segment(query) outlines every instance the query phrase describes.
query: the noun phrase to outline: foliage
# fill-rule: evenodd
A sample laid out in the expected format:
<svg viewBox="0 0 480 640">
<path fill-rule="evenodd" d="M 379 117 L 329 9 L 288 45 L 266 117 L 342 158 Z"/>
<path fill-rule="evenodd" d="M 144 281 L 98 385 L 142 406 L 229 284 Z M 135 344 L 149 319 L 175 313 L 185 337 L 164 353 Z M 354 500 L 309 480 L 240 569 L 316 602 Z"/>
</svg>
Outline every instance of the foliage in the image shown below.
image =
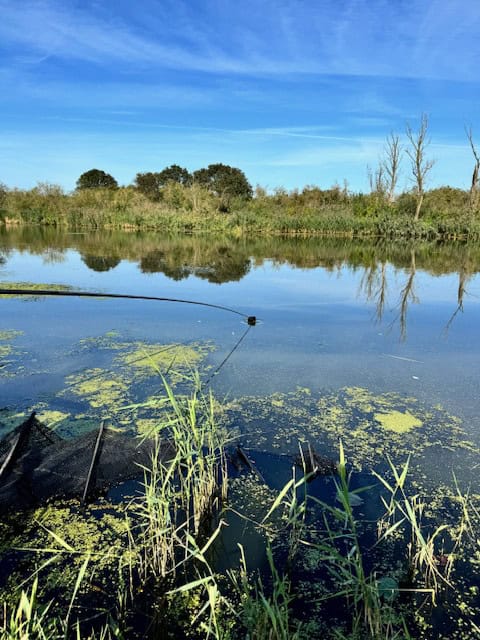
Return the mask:
<svg viewBox="0 0 480 640">
<path fill-rule="evenodd" d="M 8 190 L 7 186 L 4 183 L 0 182 L 0 211 L 2 210 L 6 202 Z"/>
<path fill-rule="evenodd" d="M 153 172 L 148 172 L 144 173 L 137 173 L 135 179 L 134 184 L 137 190 L 148 198 L 153 201 L 158 201 L 161 197 L 161 190 L 162 184 L 159 178 L 160 174 Z"/>
<path fill-rule="evenodd" d="M 188 170 L 179 166 L 174 164 L 166 168 L 160 172 L 137 173 L 135 180 L 135 187 L 144 195 L 153 201 L 159 201 L 162 197 L 162 189 L 172 182 L 185 186 L 191 185 L 192 177 Z"/>
<path fill-rule="evenodd" d="M 103 188 L 110 189 L 114 189 L 118 188 L 118 184 L 114 177 L 102 170 L 96 169 L 92 169 L 85 172 L 77 179 L 76 187 L 78 190 Z"/>
<path fill-rule="evenodd" d="M 174 164 L 169 166 L 164 169 L 158 174 L 161 186 L 165 186 L 169 182 L 175 182 L 184 185 L 189 185 L 192 181 L 192 177 L 189 171 L 185 168 L 179 166 L 179 165 Z"/>
<path fill-rule="evenodd" d="M 193 178 L 195 182 L 205 186 L 215 195 L 221 199 L 221 209 L 227 211 L 233 198 L 251 199 L 253 192 L 252 188 L 245 175 L 240 169 L 219 163 L 216 164 L 211 164 L 206 168 L 198 170 L 193 173 Z"/>
<path fill-rule="evenodd" d="M 258 187 L 252 199 L 216 195 L 210 186 L 196 182 L 186 185 L 170 180 L 159 191 L 159 199 L 154 200 L 134 187 L 80 189 L 66 196 L 59 187 L 44 184 L 27 191 L 14 189 L 5 191 L 2 216 L 5 224 L 26 224 L 63 227 L 73 229 L 111 229 L 160 230 L 168 233 L 202 231 L 225 233 L 235 236 L 254 234 L 308 235 L 437 239 L 442 238 L 480 239 L 480 210 L 472 209 L 469 192 L 447 186 L 425 192 L 422 219 L 416 222 L 414 218 L 418 200 L 416 192 L 405 192 L 391 202 L 379 192 L 367 194 L 351 193 L 335 184 L 330 190 L 307 185 L 302 191 L 277 189 L 271 194 Z M 227 207 L 230 212 L 229 217 L 221 214 Z"/>
</svg>

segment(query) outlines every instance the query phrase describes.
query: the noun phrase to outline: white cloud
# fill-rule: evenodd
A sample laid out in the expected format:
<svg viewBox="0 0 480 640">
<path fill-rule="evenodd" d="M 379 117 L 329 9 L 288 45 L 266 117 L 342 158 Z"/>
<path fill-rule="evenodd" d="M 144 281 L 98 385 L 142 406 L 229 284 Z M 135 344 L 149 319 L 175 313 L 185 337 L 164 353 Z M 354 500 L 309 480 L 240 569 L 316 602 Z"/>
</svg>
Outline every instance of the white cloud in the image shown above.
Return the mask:
<svg viewBox="0 0 480 640">
<path fill-rule="evenodd" d="M 122 16 L 114 11 L 116 5 L 110 5 L 110 14 L 100 5 L 79 5 L 51 0 L 31 0 L 22 2 L 0 1 L 0 35 L 4 41 L 27 48 L 26 52 L 18 52 L 18 61 L 39 61 L 46 56 L 104 64 L 119 64 L 124 70 L 167 69 L 253 75 L 264 74 L 325 74 L 458 79 L 478 82 L 480 3 L 457 0 L 433 0 L 427 3 L 410 0 L 401 3 L 388 0 L 350 0 L 341 4 L 333 0 L 317 3 L 265 1 L 261 3 L 245 2 L 240 3 L 207 1 L 199 4 L 176 2 L 145 2 L 136 14 Z"/>
</svg>

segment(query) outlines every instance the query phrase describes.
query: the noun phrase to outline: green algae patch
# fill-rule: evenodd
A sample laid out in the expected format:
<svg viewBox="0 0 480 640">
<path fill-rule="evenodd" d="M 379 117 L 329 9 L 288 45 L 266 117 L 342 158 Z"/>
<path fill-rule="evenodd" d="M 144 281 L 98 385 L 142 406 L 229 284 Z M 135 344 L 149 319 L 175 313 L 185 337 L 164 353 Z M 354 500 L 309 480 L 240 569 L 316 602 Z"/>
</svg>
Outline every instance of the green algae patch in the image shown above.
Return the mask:
<svg viewBox="0 0 480 640">
<path fill-rule="evenodd" d="M 70 418 L 70 414 L 58 410 L 54 410 L 44 409 L 38 408 L 36 412 L 36 416 L 38 420 L 46 425 L 49 429 L 55 429 L 65 421 Z"/>
<path fill-rule="evenodd" d="M 100 358 L 102 366 L 88 368 L 66 377 L 64 387 L 52 401 L 53 409 L 70 413 L 72 417 L 61 424 L 61 435 L 73 435 L 98 427 L 99 419 L 107 419 L 121 429 L 144 435 L 153 432 L 158 426 L 162 409 L 162 400 L 165 396 L 163 377 L 177 393 L 182 393 L 191 383 L 193 372 L 203 366 L 204 371 L 208 369 L 204 362 L 207 356 L 214 348 L 212 343 L 201 343 L 193 342 L 188 344 L 170 343 L 166 344 L 126 340 L 113 330 L 104 334 L 83 339 L 71 350 L 74 356 L 92 356 L 97 362 Z"/>
<path fill-rule="evenodd" d="M 159 427 L 160 422 L 158 418 L 138 418 L 136 421 L 136 429 L 138 434 L 142 436 L 152 436 L 158 433 Z"/>
<path fill-rule="evenodd" d="M 19 336 L 23 335 L 23 331 L 11 330 L 0 330 L 0 341 L 10 341 L 14 339 Z"/>
<path fill-rule="evenodd" d="M 6 525 L 3 536 L 0 560 L 14 552 L 17 558 L 15 570 L 9 576 L 0 592 L 0 596 L 4 602 L 15 601 L 19 585 L 32 573 L 32 567 L 37 565 L 41 598 L 50 599 L 54 597 L 59 608 L 65 607 L 76 582 L 80 568 L 88 555 L 90 559 L 87 578 L 81 585 L 79 599 L 83 595 L 90 599 L 92 590 L 96 599 L 104 599 L 104 605 L 116 597 L 115 581 L 120 566 L 127 564 L 131 551 L 128 542 L 130 523 L 128 511 L 124 506 L 103 501 L 81 509 L 77 501 L 67 501 L 38 508 L 24 518 Z"/>
<path fill-rule="evenodd" d="M 224 419 L 234 427 L 245 446 L 266 451 L 297 455 L 299 443 L 310 442 L 319 453 L 334 459 L 338 456 L 338 444 L 342 441 L 349 462 L 357 470 L 385 467 L 387 454 L 394 461 L 403 460 L 413 452 L 416 459 L 439 457 L 439 450 L 455 469 L 459 463 L 466 467 L 478 463 L 478 451 L 468 439 L 461 420 L 439 407 L 429 407 L 414 398 L 405 397 L 397 393 L 375 394 L 364 388 L 349 387 L 333 392 L 313 392 L 309 395 L 300 391 L 263 397 L 246 397 L 231 402 L 225 409 Z"/>
<path fill-rule="evenodd" d="M 0 281 L 0 289 L 7 290 L 15 290 L 19 289 L 37 291 L 68 291 L 72 289 L 71 286 L 63 284 L 40 283 L 24 282 L 20 282 Z M 0 298 L 20 298 L 24 300 L 35 300 L 42 296 L 38 293 L 38 295 L 34 293 L 26 295 L 23 294 L 7 293 L 0 294 Z"/>
<path fill-rule="evenodd" d="M 394 410 L 386 413 L 374 413 L 374 419 L 382 425 L 384 429 L 400 434 L 409 432 L 413 429 L 422 426 L 423 422 L 408 412 L 402 412 Z"/>
<path fill-rule="evenodd" d="M 118 356 L 117 360 L 127 367 L 132 367 L 141 377 L 156 375 L 171 370 L 176 371 L 179 366 L 182 369 L 194 369 L 210 350 L 204 345 L 186 345 L 178 344 L 162 345 L 148 344 L 140 342 L 136 342 L 129 346 L 128 352 Z"/>
<path fill-rule="evenodd" d="M 12 353 L 12 346 L 10 345 L 4 345 L 0 344 L 0 358 L 4 358 L 8 356 Z"/>
<path fill-rule="evenodd" d="M 128 388 L 126 383 L 122 378 L 112 376 L 107 377 L 108 372 L 101 369 L 96 368 L 87 370 L 76 376 L 71 376 L 67 377 L 67 383 L 70 387 L 72 393 L 83 398 L 94 408 L 109 408 L 122 402 L 127 393 Z"/>
<path fill-rule="evenodd" d="M 19 370 L 18 363 L 15 361 L 23 354 L 18 348 L 11 343 L 24 333 L 22 331 L 12 330 L 0 330 L 0 377 L 14 377 Z M 17 370 L 15 370 L 15 366 L 17 366 Z M 10 360 L 3 360 L 7 358 Z"/>
</svg>

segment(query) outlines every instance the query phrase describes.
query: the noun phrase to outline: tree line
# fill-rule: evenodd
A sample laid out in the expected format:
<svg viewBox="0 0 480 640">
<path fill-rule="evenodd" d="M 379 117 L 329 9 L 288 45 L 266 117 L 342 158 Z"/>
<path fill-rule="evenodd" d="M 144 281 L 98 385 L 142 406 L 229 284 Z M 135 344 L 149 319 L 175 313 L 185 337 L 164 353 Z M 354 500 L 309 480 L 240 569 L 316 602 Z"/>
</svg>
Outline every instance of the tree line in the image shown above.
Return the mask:
<svg viewBox="0 0 480 640">
<path fill-rule="evenodd" d="M 407 147 L 401 144 L 399 135 L 392 133 L 387 137 L 382 156 L 375 170 L 368 168 L 370 192 L 384 203 L 392 204 L 397 200 L 396 190 L 399 180 L 401 164 L 405 155 L 408 160 L 413 187 L 409 194 L 415 197 L 414 221 L 418 221 L 424 202 L 431 170 L 436 161 L 428 156 L 428 148 L 430 141 L 428 134 L 428 116 L 422 113 L 419 126 L 416 131 L 407 122 L 406 131 Z M 240 169 L 219 163 L 191 172 L 175 163 L 158 172 L 137 173 L 133 185 L 141 193 L 154 203 L 162 200 L 162 192 L 169 183 L 176 183 L 186 187 L 197 184 L 205 188 L 220 200 L 219 210 L 228 211 L 233 197 L 248 201 L 253 195 L 253 190 L 244 173 Z M 113 176 L 99 169 L 91 169 L 80 176 L 76 184 L 77 190 L 97 188 L 117 189 L 119 185 Z M 470 209 L 477 210 L 480 198 L 480 156 L 477 151 L 471 128 L 465 130 L 474 158 L 474 166 L 469 194 Z M 264 190 L 257 188 L 257 192 L 265 194 Z"/>
<path fill-rule="evenodd" d="M 216 163 L 190 173 L 187 169 L 175 164 L 169 166 L 159 172 L 153 172 L 137 173 L 133 185 L 136 189 L 152 201 L 159 201 L 162 197 L 162 190 L 170 183 L 175 183 L 185 186 L 189 186 L 195 183 L 205 188 L 220 200 L 220 207 L 227 211 L 231 198 L 251 199 L 253 195 L 253 190 L 244 173 L 240 169 L 220 163 Z M 97 188 L 117 189 L 119 185 L 114 177 L 102 170 L 96 169 L 91 169 L 80 176 L 76 184 L 78 190 Z"/>
</svg>

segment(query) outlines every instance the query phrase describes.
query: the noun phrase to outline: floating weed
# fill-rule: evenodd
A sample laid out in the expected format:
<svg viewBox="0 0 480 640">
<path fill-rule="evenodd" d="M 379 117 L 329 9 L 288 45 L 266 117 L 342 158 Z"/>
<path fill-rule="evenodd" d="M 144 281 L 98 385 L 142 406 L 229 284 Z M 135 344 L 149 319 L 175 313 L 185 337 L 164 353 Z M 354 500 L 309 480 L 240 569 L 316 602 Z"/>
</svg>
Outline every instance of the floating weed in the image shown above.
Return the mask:
<svg viewBox="0 0 480 640">
<path fill-rule="evenodd" d="M 2 587 L 0 596 L 4 602 L 14 604 L 19 589 L 24 588 L 33 575 L 39 579 L 39 594 L 43 601 L 55 600 L 55 608 L 61 610 L 68 605 L 67 596 L 77 583 L 78 575 L 87 556 L 91 559 L 88 584 L 82 585 L 82 592 L 92 607 L 94 598 L 105 606 L 112 606 L 115 592 L 112 588 L 120 561 L 126 563 L 129 553 L 127 536 L 128 520 L 123 506 L 104 502 L 87 509 L 80 509 L 77 502 L 70 501 L 36 509 L 21 522 L 22 530 L 18 533 L 18 524 L 10 531 L 9 548 L 4 551 L 7 557 L 13 552 L 15 559 L 15 571 L 11 572 Z"/>
<path fill-rule="evenodd" d="M 57 410 L 50 410 L 37 405 L 36 412 L 36 416 L 38 420 L 46 425 L 50 429 L 56 429 L 60 427 L 63 423 L 71 417 L 69 413 Z"/>
<path fill-rule="evenodd" d="M 146 376 L 157 375 L 164 372 L 169 369 L 175 370 L 178 366 L 183 369 L 189 368 L 191 371 L 205 356 L 209 350 L 205 345 L 196 344 L 192 345 L 173 344 L 165 345 L 146 344 L 141 342 L 137 342 L 128 346 L 129 351 L 118 357 L 119 361 L 128 367 L 133 367 L 138 370 Z"/>
<path fill-rule="evenodd" d="M 17 337 L 23 335 L 23 331 L 15 330 L 0 330 L 0 341 L 4 342 L 13 340 Z"/>
<path fill-rule="evenodd" d="M 387 430 L 400 434 L 410 432 L 411 430 L 422 426 L 423 422 L 407 411 L 403 412 L 393 410 L 385 413 L 382 412 L 374 413 L 374 419 L 382 425 Z"/>
<path fill-rule="evenodd" d="M 227 406 L 227 414 L 232 423 L 236 425 L 245 445 L 252 448 L 295 454 L 298 442 L 312 442 L 320 453 L 327 454 L 335 450 L 337 441 L 341 438 L 350 462 L 357 471 L 384 461 L 387 455 L 402 457 L 413 451 L 418 461 L 431 450 L 437 458 L 439 449 L 451 456 L 457 451 L 460 463 L 467 467 L 466 456 L 476 456 L 478 452 L 468 438 L 459 418 L 448 413 L 440 407 L 428 408 L 417 400 L 392 393 L 374 395 L 366 389 L 356 388 L 344 388 L 335 393 L 306 394 L 300 391 L 266 397 L 251 397 L 238 399 Z"/>
<path fill-rule="evenodd" d="M 113 410 L 117 406 L 124 403 L 128 395 L 128 386 L 124 379 L 100 368 L 83 370 L 80 374 L 68 376 L 66 380 L 69 392 L 85 400 L 92 408 L 96 409 L 101 408 Z"/>
<path fill-rule="evenodd" d="M 122 340 L 117 332 L 107 332 L 106 334 L 82 340 L 72 353 L 77 354 L 101 351 L 107 362 L 105 366 L 85 369 L 66 378 L 64 389 L 59 392 L 55 400 L 59 411 L 67 408 L 72 417 L 62 424 L 62 432 L 75 434 L 75 428 L 85 429 L 77 419 L 80 414 L 85 414 L 88 419 L 93 420 L 92 428 L 96 427 L 94 422 L 105 415 L 114 420 L 118 425 L 143 435 L 148 434 L 158 421 L 157 417 L 162 404 L 159 400 L 158 390 L 159 374 L 166 375 L 170 386 L 187 388 L 192 370 L 200 364 L 213 349 L 213 345 L 209 343 L 194 343 L 183 345 L 176 343 L 164 344 Z"/>
<path fill-rule="evenodd" d="M 21 282 L 2 281 L 0 284 L 0 288 L 6 290 L 25 289 L 38 291 L 42 290 L 47 291 L 67 291 L 72 289 L 72 286 L 61 284 L 43 283 Z M 18 298 L 25 301 L 38 299 L 40 296 L 35 294 L 29 295 L 22 295 L 5 293 L 0 295 L 0 298 Z"/>
<path fill-rule="evenodd" d="M 18 348 L 11 343 L 24 333 L 22 331 L 10 330 L 0 330 L 0 377 L 12 377 L 19 372 L 19 365 L 15 362 L 22 353 Z M 18 368 L 15 370 L 15 366 Z"/>
</svg>

